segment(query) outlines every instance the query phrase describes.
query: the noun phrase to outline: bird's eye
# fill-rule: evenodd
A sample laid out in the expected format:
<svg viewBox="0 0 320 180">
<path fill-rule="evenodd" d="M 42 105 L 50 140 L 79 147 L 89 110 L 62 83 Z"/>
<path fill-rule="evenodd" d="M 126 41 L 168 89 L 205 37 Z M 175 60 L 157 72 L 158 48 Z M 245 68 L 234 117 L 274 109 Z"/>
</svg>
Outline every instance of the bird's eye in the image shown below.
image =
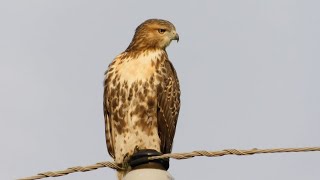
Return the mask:
<svg viewBox="0 0 320 180">
<path fill-rule="evenodd" d="M 167 30 L 165 29 L 158 29 L 158 31 L 161 35 L 162 34 Z"/>
</svg>

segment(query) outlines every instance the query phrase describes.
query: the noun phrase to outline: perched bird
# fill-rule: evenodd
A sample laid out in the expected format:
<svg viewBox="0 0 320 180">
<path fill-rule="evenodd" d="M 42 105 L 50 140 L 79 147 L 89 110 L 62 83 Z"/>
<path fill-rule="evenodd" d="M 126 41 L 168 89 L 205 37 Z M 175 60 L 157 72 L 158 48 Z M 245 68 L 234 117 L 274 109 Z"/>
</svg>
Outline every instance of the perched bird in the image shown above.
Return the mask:
<svg viewBox="0 0 320 180">
<path fill-rule="evenodd" d="M 158 19 L 148 19 L 137 27 L 133 38 L 127 49 L 115 58 L 109 66 L 105 74 L 104 89 L 104 104 L 105 132 L 108 151 L 116 163 L 121 164 L 127 162 L 131 155 L 136 152 L 143 149 L 153 149 L 162 153 L 170 153 L 172 149 L 172 145 L 176 127 L 180 106 L 180 92 L 178 78 L 175 70 L 167 55 L 166 48 L 173 40 L 180 40 L 174 25 L 169 21 Z M 118 171 L 118 178 L 121 179 L 125 175 L 126 171 Z"/>
</svg>

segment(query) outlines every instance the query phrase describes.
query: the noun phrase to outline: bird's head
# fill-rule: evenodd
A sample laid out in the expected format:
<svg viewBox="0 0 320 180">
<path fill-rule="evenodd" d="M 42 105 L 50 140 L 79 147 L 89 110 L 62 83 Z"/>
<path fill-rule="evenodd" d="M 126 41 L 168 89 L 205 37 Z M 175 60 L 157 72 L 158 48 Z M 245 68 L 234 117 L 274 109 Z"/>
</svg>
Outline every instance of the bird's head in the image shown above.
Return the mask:
<svg viewBox="0 0 320 180">
<path fill-rule="evenodd" d="M 137 27 L 133 38 L 132 41 L 126 51 L 130 50 L 134 50 L 155 49 L 164 49 L 170 44 L 172 40 L 177 40 L 177 42 L 179 41 L 179 37 L 178 33 L 177 33 L 174 25 L 170 22 L 165 20 L 159 19 L 149 19 L 144 22 Z"/>
</svg>

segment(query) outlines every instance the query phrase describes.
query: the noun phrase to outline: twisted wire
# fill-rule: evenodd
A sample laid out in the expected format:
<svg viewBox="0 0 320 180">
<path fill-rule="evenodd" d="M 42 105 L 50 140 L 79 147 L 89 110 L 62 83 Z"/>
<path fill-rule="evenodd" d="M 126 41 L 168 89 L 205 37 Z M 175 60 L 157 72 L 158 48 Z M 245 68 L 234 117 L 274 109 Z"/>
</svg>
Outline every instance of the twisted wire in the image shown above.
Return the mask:
<svg viewBox="0 0 320 180">
<path fill-rule="evenodd" d="M 215 157 L 229 155 L 240 155 L 238 156 L 249 155 L 267 153 L 278 153 L 299 152 L 303 152 L 320 151 L 320 147 L 305 147 L 301 148 L 282 148 L 264 149 L 260 149 L 254 148 L 249 150 L 227 149 L 219 151 L 195 151 L 183 153 L 177 153 L 165 154 L 158 156 L 149 157 L 149 160 L 170 158 L 179 160 L 183 159 L 187 159 L 200 156 L 209 157 Z M 50 177 L 57 177 L 66 175 L 72 173 L 79 172 L 83 172 L 95 170 L 100 168 L 104 168 L 106 167 L 117 170 L 121 170 L 125 169 L 114 162 L 104 161 L 106 162 L 99 162 L 95 164 L 87 166 L 77 166 L 68 168 L 64 170 L 58 171 L 51 171 L 39 173 L 37 175 L 18 179 L 19 180 L 33 180 L 45 178 Z"/>
</svg>

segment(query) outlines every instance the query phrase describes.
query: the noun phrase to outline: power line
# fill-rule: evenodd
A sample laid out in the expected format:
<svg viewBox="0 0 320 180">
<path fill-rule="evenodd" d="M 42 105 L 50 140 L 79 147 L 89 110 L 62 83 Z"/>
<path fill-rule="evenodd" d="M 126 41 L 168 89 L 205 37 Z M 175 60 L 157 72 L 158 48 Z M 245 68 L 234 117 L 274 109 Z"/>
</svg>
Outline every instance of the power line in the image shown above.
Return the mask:
<svg viewBox="0 0 320 180">
<path fill-rule="evenodd" d="M 183 159 L 187 159 L 199 156 L 212 157 L 222 156 L 229 155 L 238 155 L 240 156 L 245 155 L 249 155 L 267 153 L 278 153 L 299 152 L 303 152 L 320 151 L 320 147 L 305 147 L 301 148 L 284 148 L 262 149 L 258 149 L 256 148 L 248 150 L 227 149 L 219 151 L 195 151 L 184 153 L 177 153 L 165 154 L 158 156 L 149 157 L 149 160 L 160 159 L 170 158 L 179 160 Z M 118 170 L 124 169 L 122 167 L 114 162 L 104 161 L 106 162 L 99 162 L 95 164 L 87 166 L 77 166 L 68 168 L 64 170 L 58 171 L 51 171 L 39 173 L 37 175 L 18 179 L 19 180 L 33 180 L 45 178 L 50 177 L 55 177 L 64 176 L 71 173 L 79 172 L 83 172 L 95 170 L 100 168 L 104 168 L 106 167 Z"/>
</svg>

